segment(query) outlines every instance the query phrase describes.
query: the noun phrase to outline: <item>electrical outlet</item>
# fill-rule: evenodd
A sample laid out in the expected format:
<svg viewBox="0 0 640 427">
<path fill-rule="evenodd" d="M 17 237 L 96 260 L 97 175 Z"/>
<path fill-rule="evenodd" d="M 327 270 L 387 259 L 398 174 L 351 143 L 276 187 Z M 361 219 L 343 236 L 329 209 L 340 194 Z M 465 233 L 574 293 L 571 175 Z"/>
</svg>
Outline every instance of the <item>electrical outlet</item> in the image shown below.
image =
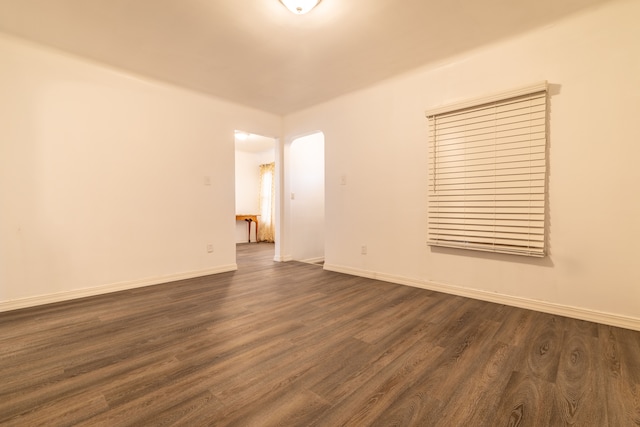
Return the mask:
<svg viewBox="0 0 640 427">
<path fill-rule="evenodd" d="M 362 255 L 366 255 L 367 253 L 367 247 L 368 246 L 365 245 L 361 246 L 361 253 Z"/>
<path fill-rule="evenodd" d="M 214 252 L 213 244 L 207 244 L 207 252 L 210 253 Z"/>
</svg>

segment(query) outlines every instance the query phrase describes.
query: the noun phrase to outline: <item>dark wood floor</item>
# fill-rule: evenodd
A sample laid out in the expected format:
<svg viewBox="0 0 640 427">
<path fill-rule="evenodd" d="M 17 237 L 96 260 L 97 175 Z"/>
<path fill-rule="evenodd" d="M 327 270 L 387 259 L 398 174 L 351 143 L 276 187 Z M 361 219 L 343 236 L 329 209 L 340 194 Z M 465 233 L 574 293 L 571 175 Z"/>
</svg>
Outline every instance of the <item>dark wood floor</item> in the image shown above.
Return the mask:
<svg viewBox="0 0 640 427">
<path fill-rule="evenodd" d="M 271 244 L 239 244 L 239 271 L 0 314 L 0 425 L 63 425 L 118 426 L 123 425 L 350 426 L 635 426 L 640 425 L 640 333 L 617 328 L 325 271 L 320 266 L 298 263 L 274 263 Z"/>
</svg>

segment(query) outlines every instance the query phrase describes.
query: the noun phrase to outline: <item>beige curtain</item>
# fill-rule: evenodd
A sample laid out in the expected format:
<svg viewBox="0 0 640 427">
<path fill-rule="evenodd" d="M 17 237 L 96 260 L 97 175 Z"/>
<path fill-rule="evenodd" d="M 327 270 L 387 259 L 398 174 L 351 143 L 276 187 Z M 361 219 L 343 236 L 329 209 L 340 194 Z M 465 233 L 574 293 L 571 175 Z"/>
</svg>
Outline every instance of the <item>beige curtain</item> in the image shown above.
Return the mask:
<svg viewBox="0 0 640 427">
<path fill-rule="evenodd" d="M 258 241 L 275 242 L 275 163 L 269 164 L 264 164 L 259 166 L 260 170 L 260 182 L 259 203 L 260 211 Z"/>
</svg>

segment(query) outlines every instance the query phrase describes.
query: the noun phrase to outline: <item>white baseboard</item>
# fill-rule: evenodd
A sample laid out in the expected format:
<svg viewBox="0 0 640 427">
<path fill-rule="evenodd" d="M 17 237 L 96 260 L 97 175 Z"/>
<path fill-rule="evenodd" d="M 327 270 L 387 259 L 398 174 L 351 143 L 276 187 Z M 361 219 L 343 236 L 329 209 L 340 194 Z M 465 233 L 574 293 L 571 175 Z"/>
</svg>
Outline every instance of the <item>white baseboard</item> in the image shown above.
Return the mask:
<svg viewBox="0 0 640 427">
<path fill-rule="evenodd" d="M 275 257 L 274 255 L 274 261 L 279 262 L 286 262 L 294 260 L 292 259 L 294 258 L 290 255 L 286 255 L 280 256 L 276 255 Z"/>
<path fill-rule="evenodd" d="M 177 281 L 237 270 L 237 264 L 230 264 L 211 269 L 161 276 L 130 281 L 121 282 L 89 288 L 61 292 L 6 301 L 0 301 L 0 312 L 13 310 L 58 302 L 104 294 L 125 290 Z"/>
<path fill-rule="evenodd" d="M 325 264 L 323 269 L 327 270 L 399 284 L 450 294 L 506 305 L 593 322 L 639 331 L 640 331 L 640 318 L 615 314 L 554 303 L 472 289 L 440 283 L 409 278 L 336 265 Z"/>
<path fill-rule="evenodd" d="M 324 257 L 315 257 L 317 258 L 313 258 L 302 260 L 300 262 L 312 264 L 317 264 L 323 262 L 324 262 Z"/>
</svg>

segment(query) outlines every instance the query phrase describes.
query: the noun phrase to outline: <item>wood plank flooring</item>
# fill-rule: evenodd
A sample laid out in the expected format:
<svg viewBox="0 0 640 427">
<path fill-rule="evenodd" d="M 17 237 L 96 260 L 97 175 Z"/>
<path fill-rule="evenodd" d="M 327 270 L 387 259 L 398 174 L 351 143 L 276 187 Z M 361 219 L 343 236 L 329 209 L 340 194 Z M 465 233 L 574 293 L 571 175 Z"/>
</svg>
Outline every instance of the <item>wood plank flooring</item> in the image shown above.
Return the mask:
<svg viewBox="0 0 640 427">
<path fill-rule="evenodd" d="M 276 426 L 640 426 L 640 333 L 627 330 L 325 271 L 320 266 L 294 262 L 273 263 L 273 245 L 263 243 L 238 245 L 239 271 L 0 314 L 0 426 L 153 426 L 157 425 Z"/>
</svg>

